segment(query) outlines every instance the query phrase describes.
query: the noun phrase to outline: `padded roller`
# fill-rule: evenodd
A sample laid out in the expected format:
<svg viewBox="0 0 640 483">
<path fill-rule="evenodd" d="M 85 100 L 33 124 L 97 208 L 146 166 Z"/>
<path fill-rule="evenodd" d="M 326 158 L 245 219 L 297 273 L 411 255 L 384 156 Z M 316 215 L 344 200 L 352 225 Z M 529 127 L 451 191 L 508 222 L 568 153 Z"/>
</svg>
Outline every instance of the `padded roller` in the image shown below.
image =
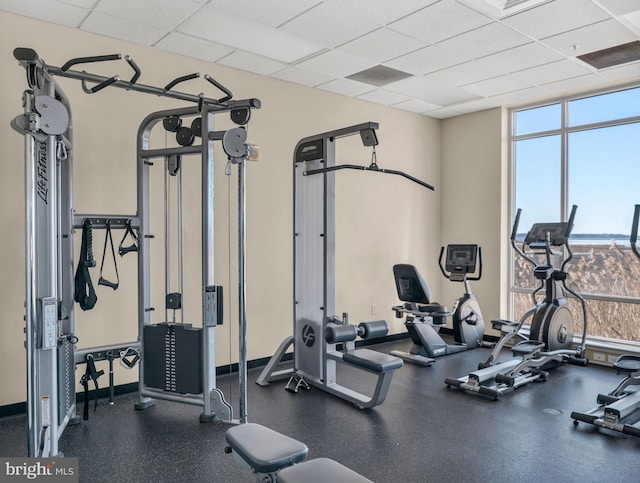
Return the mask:
<svg viewBox="0 0 640 483">
<path fill-rule="evenodd" d="M 373 338 L 383 337 L 387 335 L 388 331 L 388 323 L 384 320 L 377 321 L 363 322 L 358 325 L 360 337 L 364 339 Z"/>
<path fill-rule="evenodd" d="M 324 333 L 324 337 L 327 343 L 335 343 L 355 340 L 358 334 L 358 330 L 356 326 L 350 325 L 328 325 L 325 329 Z"/>
</svg>

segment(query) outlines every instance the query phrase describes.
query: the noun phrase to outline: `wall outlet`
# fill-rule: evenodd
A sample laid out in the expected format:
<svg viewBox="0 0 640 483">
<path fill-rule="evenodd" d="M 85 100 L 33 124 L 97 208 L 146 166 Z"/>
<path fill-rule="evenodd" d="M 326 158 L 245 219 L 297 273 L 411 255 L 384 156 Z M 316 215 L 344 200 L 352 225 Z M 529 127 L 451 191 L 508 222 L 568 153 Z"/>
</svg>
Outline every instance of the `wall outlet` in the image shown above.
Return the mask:
<svg viewBox="0 0 640 483">
<path fill-rule="evenodd" d="M 618 356 L 613 354 L 609 354 L 608 357 L 608 363 L 612 364 L 617 360 Z"/>
<path fill-rule="evenodd" d="M 376 315 L 377 309 L 376 304 L 372 304 L 371 307 L 371 315 Z"/>
<path fill-rule="evenodd" d="M 593 360 L 596 361 L 601 362 L 605 362 L 606 360 L 606 356 L 604 353 L 594 352 L 593 355 Z"/>
</svg>

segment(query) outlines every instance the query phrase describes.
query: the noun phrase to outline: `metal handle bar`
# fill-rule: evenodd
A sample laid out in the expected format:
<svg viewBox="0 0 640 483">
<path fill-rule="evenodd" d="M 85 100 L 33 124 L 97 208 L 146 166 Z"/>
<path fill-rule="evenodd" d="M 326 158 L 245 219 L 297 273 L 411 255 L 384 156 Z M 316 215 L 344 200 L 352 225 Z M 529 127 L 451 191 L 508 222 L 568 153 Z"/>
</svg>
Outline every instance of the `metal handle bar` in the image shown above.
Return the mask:
<svg viewBox="0 0 640 483">
<path fill-rule="evenodd" d="M 134 91 L 196 103 L 214 108 L 218 107 L 222 110 L 241 108 L 261 108 L 261 103 L 259 99 L 251 99 L 232 101 L 228 99 L 229 92 L 226 88 L 222 89 L 228 96 L 222 97 L 223 101 L 196 95 L 173 91 L 168 91 L 162 88 L 136 83 L 140 75 L 140 70 L 130 57 L 124 57 L 135 73 L 130 82 L 126 81 L 83 72 L 69 69 L 74 65 L 90 62 L 96 62 L 120 59 L 120 54 L 101 56 L 85 57 L 72 59 L 65 63 L 63 68 L 47 65 L 41 60 L 35 50 L 28 48 L 16 48 L 13 53 L 15 58 L 24 66 L 31 80 L 30 85 L 35 84 L 34 69 L 40 69 L 45 76 L 59 76 L 99 84 L 91 89 L 94 90 L 107 80 L 111 86 Z"/>
<path fill-rule="evenodd" d="M 178 77 L 173 80 L 167 84 L 164 88 L 164 90 L 169 91 L 179 83 L 194 79 L 199 77 L 201 75 L 198 73 L 192 73 L 194 74 L 190 74 L 183 76 Z"/>
<path fill-rule="evenodd" d="M 233 94 L 227 88 L 217 81 L 212 77 L 207 74 L 205 74 L 204 78 L 213 85 L 220 90 L 226 94 L 226 95 L 221 98 L 217 99 L 219 103 L 223 103 L 233 98 Z"/>
<path fill-rule="evenodd" d="M 64 64 L 60 69 L 64 72 L 68 71 L 72 66 L 80 64 L 89 63 L 102 62 L 107 61 L 118 60 L 122 59 L 121 54 L 110 54 L 106 55 L 83 57 L 75 58 L 71 59 Z"/>
<path fill-rule="evenodd" d="M 304 176 L 330 172 L 345 169 L 349 169 L 371 171 L 397 175 L 401 176 L 433 191 L 436 190 L 434 186 L 427 183 L 401 171 L 377 168 L 373 168 L 365 166 L 346 164 L 310 170 L 303 172 Z"/>
</svg>

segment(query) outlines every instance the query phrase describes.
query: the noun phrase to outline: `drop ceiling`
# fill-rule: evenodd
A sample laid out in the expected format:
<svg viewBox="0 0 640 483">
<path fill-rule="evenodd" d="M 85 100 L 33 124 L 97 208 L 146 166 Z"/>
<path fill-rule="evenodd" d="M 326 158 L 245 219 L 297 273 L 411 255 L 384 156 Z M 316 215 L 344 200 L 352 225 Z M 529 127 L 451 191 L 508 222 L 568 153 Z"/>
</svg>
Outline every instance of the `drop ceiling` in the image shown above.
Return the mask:
<svg viewBox="0 0 640 483">
<path fill-rule="evenodd" d="M 579 59 L 584 55 L 640 40 L 640 0 L 228 0 L 0 0 L 1 10 L 168 51 L 263 75 L 442 119 L 494 107 L 517 105 L 591 88 L 596 89 L 625 82 L 640 81 L 640 60 L 600 69 Z M 380 72 L 391 72 L 384 67 L 407 74 L 380 86 Z M 375 74 L 369 84 L 367 74 Z"/>
</svg>

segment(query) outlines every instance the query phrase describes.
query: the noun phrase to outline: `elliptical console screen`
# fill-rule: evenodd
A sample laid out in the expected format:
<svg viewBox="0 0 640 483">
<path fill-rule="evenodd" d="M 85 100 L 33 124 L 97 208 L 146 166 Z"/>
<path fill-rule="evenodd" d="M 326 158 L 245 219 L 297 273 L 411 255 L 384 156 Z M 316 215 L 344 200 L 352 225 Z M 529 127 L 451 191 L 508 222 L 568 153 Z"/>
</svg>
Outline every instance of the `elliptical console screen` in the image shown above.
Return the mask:
<svg viewBox="0 0 640 483">
<path fill-rule="evenodd" d="M 533 244 L 545 244 L 547 233 L 549 233 L 550 239 L 550 245 L 555 246 L 561 246 L 566 242 L 565 234 L 567 223 L 561 222 L 555 223 L 535 223 L 525 237 L 525 244 L 529 245 Z"/>
<path fill-rule="evenodd" d="M 473 273 L 476 269 L 476 262 L 478 249 L 477 245 L 448 245 L 447 248 L 446 261 L 445 266 L 446 270 L 452 273 Z"/>
</svg>

